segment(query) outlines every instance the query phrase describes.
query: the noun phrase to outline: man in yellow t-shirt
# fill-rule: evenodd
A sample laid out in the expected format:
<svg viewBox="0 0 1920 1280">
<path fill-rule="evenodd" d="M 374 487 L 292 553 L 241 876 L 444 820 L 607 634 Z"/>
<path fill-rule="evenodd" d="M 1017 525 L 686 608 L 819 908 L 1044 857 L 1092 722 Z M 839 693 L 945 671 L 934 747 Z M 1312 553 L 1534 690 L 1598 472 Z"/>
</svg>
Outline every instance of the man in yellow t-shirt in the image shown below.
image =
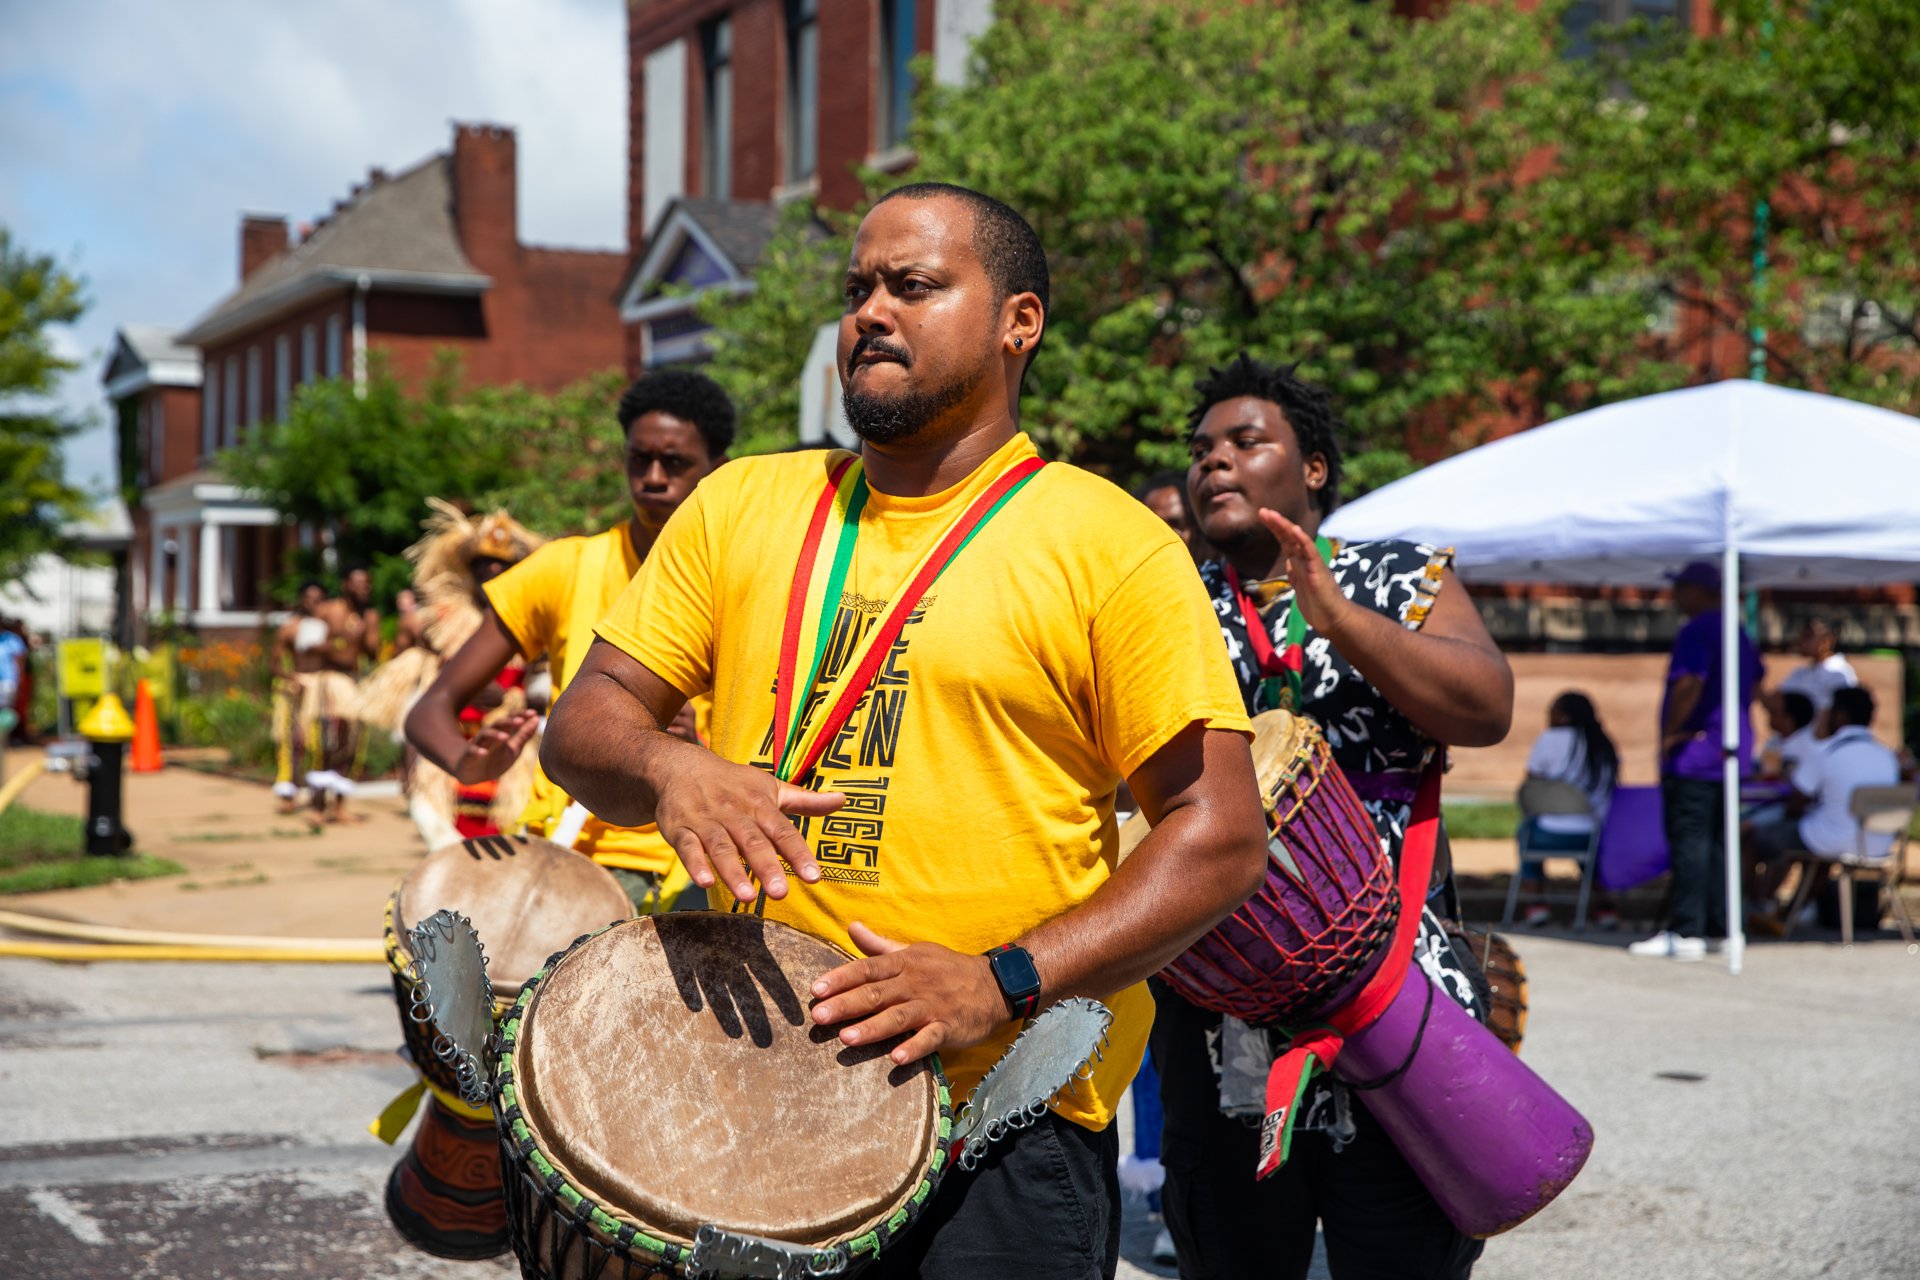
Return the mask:
<svg viewBox="0 0 1920 1280">
<path fill-rule="evenodd" d="M 1162 523 L 1109 483 L 1067 465 L 1040 466 L 1016 419 L 1020 383 L 1046 323 L 1047 264 L 1033 230 L 1006 205 L 961 188 L 926 183 L 891 192 L 862 221 L 850 262 L 839 346 L 848 419 L 865 442 L 858 459 L 825 450 L 741 461 L 709 480 L 669 525 L 554 712 L 542 759 L 555 778 L 613 821 L 658 821 L 696 881 L 746 901 L 765 891 L 766 914 L 868 956 L 817 977 L 812 1018 L 850 1046 L 889 1041 L 896 1063 L 938 1052 L 962 1100 L 1037 1008 L 1073 994 L 1105 1000 L 1116 1015 L 1104 1059 L 1045 1116 L 971 1171 L 951 1171 L 920 1226 L 884 1251 L 870 1277 L 1113 1276 L 1120 1224 L 1113 1109 L 1139 1062 L 1153 1009 L 1142 982 L 1248 896 L 1265 865 L 1264 829 L 1239 696 L 1188 553 Z M 1113 796 L 1124 779 L 1159 826 L 1122 867 L 1117 862 Z M 714 691 L 711 752 L 662 732 L 686 696 Z M 917 566 L 971 529 L 971 537 L 916 599 Z"/>
<path fill-rule="evenodd" d="M 453 655 L 407 717 L 406 736 L 421 753 L 465 784 L 502 775 L 538 729 L 538 715 L 532 709 L 502 720 L 468 739 L 461 734 L 456 714 L 513 658 L 547 659 L 556 698 L 578 670 L 596 620 L 620 597 L 670 518 L 704 478 L 724 461 L 734 435 L 736 411 L 723 390 L 706 376 L 687 370 L 661 370 L 642 377 L 624 393 L 616 413 L 625 437 L 625 461 L 633 518 L 596 535 L 555 539 L 485 585 L 487 612 L 475 634 Z M 672 850 L 652 825 L 615 826 L 589 816 L 572 844 L 614 872 L 642 913 L 663 905 L 661 890 L 677 864 Z M 568 800 L 543 776 L 538 779 L 528 824 L 547 834 Z"/>
</svg>

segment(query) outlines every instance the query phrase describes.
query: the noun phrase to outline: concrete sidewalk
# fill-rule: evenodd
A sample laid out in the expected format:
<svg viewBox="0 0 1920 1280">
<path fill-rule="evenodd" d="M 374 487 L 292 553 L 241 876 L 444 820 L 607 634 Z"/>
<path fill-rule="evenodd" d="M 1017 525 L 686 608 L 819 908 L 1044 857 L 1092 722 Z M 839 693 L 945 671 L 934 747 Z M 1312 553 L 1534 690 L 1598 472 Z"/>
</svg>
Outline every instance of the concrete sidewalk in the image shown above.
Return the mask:
<svg viewBox="0 0 1920 1280">
<path fill-rule="evenodd" d="M 0 907 L 97 924 L 184 932 L 338 938 L 378 937 L 388 893 L 426 851 L 396 794 L 356 797 L 349 809 L 365 821 L 310 829 L 303 815 L 281 815 L 268 787 L 172 765 L 157 773 L 127 775 L 123 812 L 139 852 L 177 861 L 188 869 L 182 876 L 0 898 Z M 18 803 L 50 812 L 85 815 L 88 788 L 65 774 L 44 774 L 28 787 Z M 26 766 L 36 753 L 13 749 L 5 755 L 8 775 Z"/>
</svg>

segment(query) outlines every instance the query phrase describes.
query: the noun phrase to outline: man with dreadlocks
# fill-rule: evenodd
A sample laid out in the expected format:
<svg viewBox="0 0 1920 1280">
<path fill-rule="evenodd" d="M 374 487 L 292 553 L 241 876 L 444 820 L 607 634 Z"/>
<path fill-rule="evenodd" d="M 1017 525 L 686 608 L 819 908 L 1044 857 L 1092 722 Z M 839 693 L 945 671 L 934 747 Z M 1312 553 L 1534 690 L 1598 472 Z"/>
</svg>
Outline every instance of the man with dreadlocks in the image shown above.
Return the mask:
<svg viewBox="0 0 1920 1280">
<path fill-rule="evenodd" d="M 420 753 L 465 784 L 502 776 L 538 732 L 539 716 L 531 709 L 520 709 L 468 737 L 461 732 L 457 713 L 513 659 L 548 660 L 554 699 L 566 688 L 593 640 L 593 626 L 622 594 L 671 517 L 704 477 L 725 461 L 735 430 L 735 408 L 719 385 L 698 372 L 673 369 L 648 373 L 628 389 L 618 404 L 632 517 L 593 536 L 557 539 L 484 586 L 486 608 L 477 629 L 449 660 L 406 719 L 406 737 Z M 537 773 L 527 814 L 527 829 L 571 844 L 614 872 L 643 914 L 670 904 L 669 874 L 679 866 L 672 849 L 653 826 L 617 827 L 577 811 L 568 822 L 569 798 Z"/>
<path fill-rule="evenodd" d="M 426 536 L 409 549 L 419 607 L 401 623 L 407 646 L 363 680 L 359 700 L 361 719 L 396 734 L 414 700 L 431 685 L 448 655 L 462 647 L 480 627 L 487 607 L 484 586 L 540 547 L 546 541 L 500 510 L 474 520 L 446 501 L 430 497 Z M 516 761 L 502 777 L 468 781 L 458 780 L 411 750 L 405 774 L 409 811 L 430 850 L 458 840 L 515 830 L 532 789 L 535 766 L 531 758 Z M 469 737 L 527 707 L 524 683 L 527 666 L 517 659 L 510 662 L 459 711 L 460 728 Z"/>
<path fill-rule="evenodd" d="M 1484 747 L 1504 738 L 1511 718 L 1512 673 L 1449 568 L 1451 552 L 1397 540 L 1341 544 L 1318 536 L 1320 523 L 1336 504 L 1341 467 L 1340 426 L 1324 390 L 1244 353 L 1198 382 L 1190 420 L 1189 511 L 1216 556 L 1200 569 L 1249 713 L 1287 707 L 1317 722 L 1397 863 L 1419 778 L 1449 744 Z M 1156 981 L 1157 1014 L 1152 1042 L 1165 1104 L 1163 1206 L 1185 1280 L 1305 1277 L 1320 1225 L 1334 1280 L 1434 1280 L 1467 1276 L 1482 1246 L 1456 1230 L 1355 1094 L 1329 1077 L 1317 1079 L 1298 1106 L 1291 1155 L 1271 1178 L 1255 1181 L 1264 1081 L 1276 1047 L 1266 1031 L 1199 1009 Z M 1451 948 L 1439 918 L 1451 904 L 1451 873 L 1439 867 L 1414 953 L 1439 988 L 1484 1020 L 1486 1003 L 1477 968 Z"/>
</svg>

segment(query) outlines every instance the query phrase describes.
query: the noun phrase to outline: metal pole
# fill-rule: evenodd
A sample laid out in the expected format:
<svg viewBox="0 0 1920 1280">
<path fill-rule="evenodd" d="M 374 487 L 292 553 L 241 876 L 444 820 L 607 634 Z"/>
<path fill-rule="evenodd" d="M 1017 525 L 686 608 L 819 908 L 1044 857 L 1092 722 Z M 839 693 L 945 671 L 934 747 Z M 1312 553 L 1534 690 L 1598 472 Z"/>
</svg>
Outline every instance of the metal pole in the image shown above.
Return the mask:
<svg viewBox="0 0 1920 1280">
<path fill-rule="evenodd" d="M 1740 668 L 1738 589 L 1739 559 L 1732 532 L 1732 499 L 1728 494 L 1726 544 L 1723 552 L 1722 647 L 1722 676 L 1723 832 L 1727 927 L 1726 950 L 1729 974 L 1741 973 L 1745 946 L 1739 839 L 1740 774 L 1738 757 L 1744 705 L 1739 698 Z"/>
</svg>

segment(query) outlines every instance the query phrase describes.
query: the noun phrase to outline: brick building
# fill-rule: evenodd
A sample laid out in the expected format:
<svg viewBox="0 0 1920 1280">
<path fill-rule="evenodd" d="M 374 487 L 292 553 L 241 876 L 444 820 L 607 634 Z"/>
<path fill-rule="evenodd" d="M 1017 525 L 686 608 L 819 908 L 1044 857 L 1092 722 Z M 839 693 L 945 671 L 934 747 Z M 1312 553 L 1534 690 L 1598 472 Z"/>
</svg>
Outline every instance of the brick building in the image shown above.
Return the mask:
<svg viewBox="0 0 1920 1280">
<path fill-rule="evenodd" d="M 960 79 L 971 42 L 991 21 L 991 0 L 633 0 L 629 5 L 629 242 L 636 247 L 634 269 L 621 288 L 621 315 L 628 328 L 628 367 L 634 371 L 665 360 L 697 357 L 704 349 L 690 299 L 663 298 L 663 283 L 749 287 L 751 264 L 730 256 L 743 228 L 752 229 L 751 259 L 763 248 L 781 202 L 807 196 L 833 207 L 851 207 L 863 194 L 856 168 L 900 169 L 912 159 L 904 146 L 912 100 L 911 59 L 929 54 L 943 83 Z M 652 251 L 663 237 L 675 241 L 666 252 Z"/>
<path fill-rule="evenodd" d="M 459 353 L 470 382 L 524 384 L 546 390 L 622 362 L 621 331 L 614 304 L 626 254 L 529 246 L 518 236 L 516 138 L 509 127 L 456 124 L 451 148 L 391 177 L 377 168 L 316 225 L 292 237 L 285 217 L 244 214 L 239 227 L 239 285 L 177 336 L 128 328 L 107 371 L 108 393 L 142 463 L 135 547 L 135 614 L 146 619 L 163 612 L 200 629 L 254 628 L 266 621 L 265 585 L 283 572 L 288 548 L 312 531 L 284 529 L 273 511 L 219 477 L 212 459 L 247 433 L 286 416 L 296 388 L 315 377 L 367 378 L 369 353 L 378 349 L 403 381 L 422 379 L 443 349 Z M 154 369 L 193 366 L 191 402 L 184 384 L 156 385 Z"/>
</svg>

